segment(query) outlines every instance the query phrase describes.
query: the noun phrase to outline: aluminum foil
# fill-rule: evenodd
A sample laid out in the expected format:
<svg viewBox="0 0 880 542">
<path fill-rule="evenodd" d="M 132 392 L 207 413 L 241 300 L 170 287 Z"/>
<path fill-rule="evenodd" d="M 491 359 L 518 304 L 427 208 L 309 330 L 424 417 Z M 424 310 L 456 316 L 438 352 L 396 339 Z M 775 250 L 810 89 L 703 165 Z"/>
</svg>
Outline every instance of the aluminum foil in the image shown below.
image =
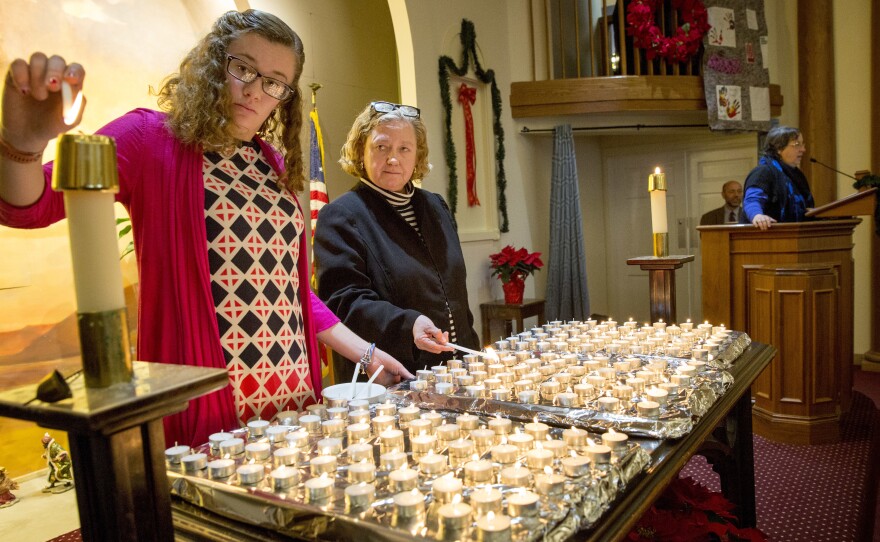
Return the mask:
<svg viewBox="0 0 880 542">
<path fill-rule="evenodd" d="M 419 490 L 425 495 L 426 515 L 412 522 L 392 526 L 393 497 L 387 482 L 388 471 L 376 470 L 376 500 L 366 509 L 346 509 L 344 490 L 349 484 L 346 475 L 348 464 L 347 453 L 339 454 L 332 499 L 319 505 L 306 503 L 304 483 L 310 477 L 308 460 L 296 464 L 302 474 L 301 482 L 288 490 L 274 491 L 268 474 L 272 465 L 266 465 L 266 478 L 254 485 L 241 485 L 236 474 L 226 479 L 216 480 L 210 478 L 206 470 L 186 474 L 177 466 L 169 465 L 168 473 L 172 494 L 199 508 L 231 519 L 292 536 L 310 539 L 359 542 L 370 541 L 441 540 L 437 515 L 439 504 L 434 501 L 431 491 L 433 479 L 420 477 Z M 624 450 L 613 455 L 611 463 L 596 465 L 588 475 L 576 478 L 566 477 L 562 494 L 557 497 L 541 497 L 538 517 L 511 517 L 512 539 L 517 542 L 529 542 L 538 540 L 563 541 L 579 531 L 590 528 L 624 490 L 628 482 L 648 468 L 651 455 L 636 442 L 630 440 Z M 476 540 L 477 533 L 473 522 L 465 531 L 446 535 L 447 539 Z M 318 435 L 310 438 L 304 458 L 314 457 L 316 443 L 322 436 Z M 505 498 L 519 488 L 496 483 L 490 486 L 500 490 Z M 218 458 L 207 444 L 193 451 L 207 453 L 210 459 Z M 476 488 L 466 486 L 462 492 L 465 503 Z M 551 435 L 561 439 L 562 428 L 550 428 Z M 455 413 L 443 412 L 445 417 L 454 422 Z M 235 431 L 235 435 L 246 439 L 247 432 Z M 243 457 L 236 459 L 236 465 L 247 463 Z M 487 459 L 491 456 L 485 451 L 481 457 Z M 417 467 L 409 456 L 410 467 Z"/>
</svg>

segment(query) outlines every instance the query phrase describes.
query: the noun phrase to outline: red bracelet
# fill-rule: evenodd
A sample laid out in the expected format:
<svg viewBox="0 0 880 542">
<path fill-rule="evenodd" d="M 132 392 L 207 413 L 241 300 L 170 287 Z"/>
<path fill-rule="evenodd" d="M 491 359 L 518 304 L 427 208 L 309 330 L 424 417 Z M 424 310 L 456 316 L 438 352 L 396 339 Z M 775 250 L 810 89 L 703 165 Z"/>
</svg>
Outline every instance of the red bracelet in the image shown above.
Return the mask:
<svg viewBox="0 0 880 542">
<path fill-rule="evenodd" d="M 1 137 L 0 138 L 0 150 L 2 150 L 2 155 L 11 160 L 18 163 L 29 163 L 38 162 L 42 159 L 43 151 L 35 152 L 26 152 L 15 148 Z"/>
</svg>

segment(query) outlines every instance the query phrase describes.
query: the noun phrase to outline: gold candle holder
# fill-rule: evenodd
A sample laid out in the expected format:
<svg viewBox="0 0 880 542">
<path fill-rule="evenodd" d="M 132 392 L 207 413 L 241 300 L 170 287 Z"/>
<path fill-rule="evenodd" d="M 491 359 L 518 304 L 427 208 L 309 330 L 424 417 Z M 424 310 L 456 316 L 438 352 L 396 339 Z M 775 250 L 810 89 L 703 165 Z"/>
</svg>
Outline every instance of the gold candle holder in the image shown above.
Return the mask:
<svg viewBox="0 0 880 542">
<path fill-rule="evenodd" d="M 113 206 L 115 193 L 119 190 L 115 142 L 108 136 L 76 134 L 64 134 L 59 138 L 52 182 L 53 189 L 64 192 L 65 208 L 68 221 L 77 304 L 78 323 L 86 388 L 100 388 L 131 381 L 133 374 L 125 303 L 123 290 Z"/>
</svg>

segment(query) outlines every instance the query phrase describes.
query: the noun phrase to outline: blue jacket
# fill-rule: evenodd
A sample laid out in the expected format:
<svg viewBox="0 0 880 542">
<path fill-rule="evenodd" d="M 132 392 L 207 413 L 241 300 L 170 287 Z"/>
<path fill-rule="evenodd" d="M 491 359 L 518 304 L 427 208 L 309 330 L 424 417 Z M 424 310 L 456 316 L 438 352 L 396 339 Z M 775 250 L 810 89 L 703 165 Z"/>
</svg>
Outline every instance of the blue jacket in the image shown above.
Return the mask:
<svg viewBox="0 0 880 542">
<path fill-rule="evenodd" d="M 773 218 L 779 222 L 799 222 L 809 220 L 805 215 L 807 209 L 815 206 L 809 185 L 801 170 L 789 166 L 767 156 L 760 158 L 759 165 L 750 172 L 745 181 L 743 207 L 745 211 L 744 221 L 750 223 L 756 214 L 764 214 Z"/>
</svg>

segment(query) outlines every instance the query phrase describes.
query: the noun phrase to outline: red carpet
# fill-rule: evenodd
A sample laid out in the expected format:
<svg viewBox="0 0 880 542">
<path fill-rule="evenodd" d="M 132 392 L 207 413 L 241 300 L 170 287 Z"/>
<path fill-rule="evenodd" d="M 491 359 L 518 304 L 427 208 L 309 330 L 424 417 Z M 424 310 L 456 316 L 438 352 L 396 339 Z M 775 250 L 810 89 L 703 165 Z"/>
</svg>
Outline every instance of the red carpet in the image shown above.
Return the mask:
<svg viewBox="0 0 880 542">
<path fill-rule="evenodd" d="M 841 443 L 825 445 L 791 445 L 777 443 L 754 435 L 757 519 L 758 527 L 773 542 L 850 542 L 871 541 L 877 482 L 876 469 L 871 460 L 876 457 L 878 416 L 873 403 L 865 395 L 855 392 L 851 411 L 841 418 Z M 681 476 L 689 476 L 713 491 L 721 491 L 718 478 L 702 456 L 695 456 L 681 472 Z"/>
</svg>

